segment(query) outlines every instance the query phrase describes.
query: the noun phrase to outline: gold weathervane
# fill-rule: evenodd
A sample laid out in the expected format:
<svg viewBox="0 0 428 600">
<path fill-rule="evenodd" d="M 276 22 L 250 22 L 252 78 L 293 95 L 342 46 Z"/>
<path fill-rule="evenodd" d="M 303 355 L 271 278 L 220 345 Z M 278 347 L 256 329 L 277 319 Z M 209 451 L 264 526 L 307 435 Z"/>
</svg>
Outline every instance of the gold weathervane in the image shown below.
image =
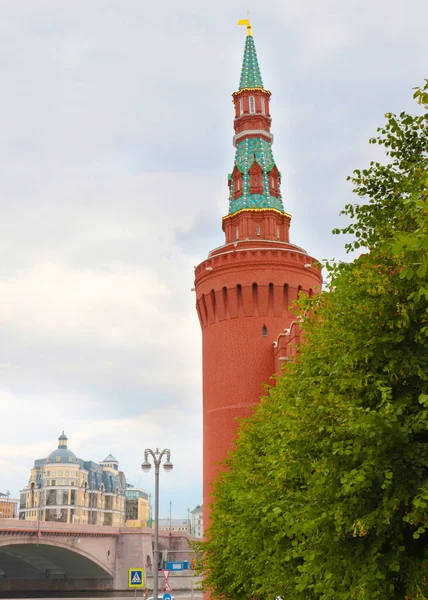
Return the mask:
<svg viewBox="0 0 428 600">
<path fill-rule="evenodd" d="M 252 30 L 251 25 L 249 21 L 249 19 L 243 19 L 238 21 L 238 25 L 241 26 L 246 26 L 247 28 L 247 36 L 252 36 Z"/>
</svg>

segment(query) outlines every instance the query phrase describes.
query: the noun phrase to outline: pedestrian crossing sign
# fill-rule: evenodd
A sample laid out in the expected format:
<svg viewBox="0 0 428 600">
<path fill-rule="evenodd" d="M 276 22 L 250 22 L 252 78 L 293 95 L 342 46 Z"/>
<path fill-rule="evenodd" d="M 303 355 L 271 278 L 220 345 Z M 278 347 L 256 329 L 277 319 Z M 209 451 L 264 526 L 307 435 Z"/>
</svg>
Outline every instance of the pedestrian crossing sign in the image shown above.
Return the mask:
<svg viewBox="0 0 428 600">
<path fill-rule="evenodd" d="M 144 587 L 144 570 L 140 568 L 132 568 L 128 570 L 128 588 L 140 588 Z"/>
</svg>

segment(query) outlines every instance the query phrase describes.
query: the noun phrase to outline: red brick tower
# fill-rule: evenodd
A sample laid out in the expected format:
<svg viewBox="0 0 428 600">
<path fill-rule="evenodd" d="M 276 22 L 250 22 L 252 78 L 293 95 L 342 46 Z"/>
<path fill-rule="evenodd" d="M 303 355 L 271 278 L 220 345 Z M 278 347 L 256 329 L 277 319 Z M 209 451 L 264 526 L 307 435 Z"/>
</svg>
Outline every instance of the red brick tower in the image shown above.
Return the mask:
<svg viewBox="0 0 428 600">
<path fill-rule="evenodd" d="M 289 307 L 301 290 L 310 294 L 321 288 L 321 275 L 315 261 L 303 249 L 289 242 L 290 215 L 284 211 L 280 188 L 281 176 L 273 158 L 270 110 L 269 106 L 271 93 L 263 87 L 250 25 L 246 20 L 247 34 L 239 90 L 233 94 L 235 110 L 234 128 L 235 164 L 229 179 L 229 214 L 223 218 L 222 228 L 225 233 L 225 244 L 211 251 L 208 257 L 195 270 L 197 310 L 202 330 L 203 344 L 203 479 L 204 506 L 209 502 L 211 482 L 218 470 L 217 462 L 224 458 L 232 447 L 238 425 L 237 419 L 249 416 L 264 391 L 262 383 L 268 383 L 275 370 L 274 343 L 278 335 L 291 325 L 294 316 Z"/>
</svg>

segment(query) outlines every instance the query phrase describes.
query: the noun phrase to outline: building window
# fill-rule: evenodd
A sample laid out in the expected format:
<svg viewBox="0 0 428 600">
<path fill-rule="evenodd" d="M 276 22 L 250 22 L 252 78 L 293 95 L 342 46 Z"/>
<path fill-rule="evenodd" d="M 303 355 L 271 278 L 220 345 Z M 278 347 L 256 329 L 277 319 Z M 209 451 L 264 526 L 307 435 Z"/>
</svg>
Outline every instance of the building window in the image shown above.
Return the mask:
<svg viewBox="0 0 428 600">
<path fill-rule="evenodd" d="M 264 325 L 263 324 L 262 333 L 263 337 L 267 337 L 267 327 Z"/>
<path fill-rule="evenodd" d="M 256 227 L 256 232 L 257 236 L 260 236 L 260 224 L 257 224 Z"/>
<path fill-rule="evenodd" d="M 240 116 L 242 116 L 244 112 L 244 108 L 243 99 L 242 97 L 239 102 L 240 114 Z"/>
<path fill-rule="evenodd" d="M 254 96 L 250 96 L 249 100 L 250 108 L 250 113 L 253 114 L 255 113 L 255 100 Z"/>
<path fill-rule="evenodd" d="M 69 456 L 68 458 L 68 462 L 73 462 L 73 460 L 72 456 Z"/>
<path fill-rule="evenodd" d="M 236 227 L 236 240 L 240 239 L 239 238 L 239 229 L 240 228 Z"/>
<path fill-rule="evenodd" d="M 56 460 L 55 458 L 56 462 L 60 462 L 60 456 L 56 456 Z"/>
<path fill-rule="evenodd" d="M 265 99 L 263 96 L 261 99 L 261 111 L 264 116 L 265 114 Z"/>
<path fill-rule="evenodd" d="M 62 522 L 66 523 L 67 521 L 67 509 L 46 509 L 46 516 L 45 520 L 47 521 L 54 522 Z"/>
</svg>

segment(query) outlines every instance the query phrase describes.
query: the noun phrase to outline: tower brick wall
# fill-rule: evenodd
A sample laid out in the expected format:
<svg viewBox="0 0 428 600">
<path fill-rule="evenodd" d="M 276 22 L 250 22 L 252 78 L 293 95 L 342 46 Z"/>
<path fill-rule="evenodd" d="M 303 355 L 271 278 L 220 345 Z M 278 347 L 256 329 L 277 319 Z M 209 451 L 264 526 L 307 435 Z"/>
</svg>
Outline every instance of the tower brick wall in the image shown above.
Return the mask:
<svg viewBox="0 0 428 600">
<path fill-rule="evenodd" d="M 204 499 L 210 497 L 210 485 L 218 470 L 218 464 L 232 447 L 238 425 L 237 419 L 249 416 L 264 393 L 263 384 L 270 383 L 275 370 L 274 343 L 279 333 L 290 326 L 295 317 L 290 308 L 300 290 L 310 294 L 320 286 L 320 274 L 314 259 L 291 245 L 271 244 L 267 247 L 261 242 L 248 240 L 243 244 L 237 244 L 236 248 L 212 255 L 196 268 L 197 310 L 202 330 L 203 356 L 203 395 Z"/>
</svg>

